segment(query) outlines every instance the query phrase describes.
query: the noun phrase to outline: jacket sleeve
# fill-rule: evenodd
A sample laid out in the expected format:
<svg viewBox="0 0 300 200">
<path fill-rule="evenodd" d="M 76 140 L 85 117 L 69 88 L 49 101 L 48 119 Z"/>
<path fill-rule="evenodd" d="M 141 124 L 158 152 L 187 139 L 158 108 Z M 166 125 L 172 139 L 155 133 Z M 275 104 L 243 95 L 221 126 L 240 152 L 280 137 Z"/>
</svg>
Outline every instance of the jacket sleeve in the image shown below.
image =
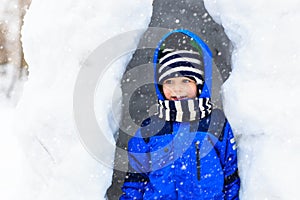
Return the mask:
<svg viewBox="0 0 300 200">
<path fill-rule="evenodd" d="M 237 155 L 237 147 L 233 133 L 229 123 L 226 121 L 223 134 L 222 146 L 223 150 L 221 153 L 221 161 L 223 166 L 224 176 L 225 174 L 224 187 L 225 199 L 228 200 L 238 200 L 239 198 L 240 180 L 238 172 Z"/>
<path fill-rule="evenodd" d="M 148 178 L 148 173 L 150 168 L 149 165 L 149 153 L 147 144 L 141 136 L 139 129 L 135 136 L 129 140 L 128 145 L 128 171 L 126 176 L 125 181 L 122 187 L 123 193 L 119 200 L 131 200 L 133 199 L 142 200 L 145 189 L 149 181 Z"/>
</svg>

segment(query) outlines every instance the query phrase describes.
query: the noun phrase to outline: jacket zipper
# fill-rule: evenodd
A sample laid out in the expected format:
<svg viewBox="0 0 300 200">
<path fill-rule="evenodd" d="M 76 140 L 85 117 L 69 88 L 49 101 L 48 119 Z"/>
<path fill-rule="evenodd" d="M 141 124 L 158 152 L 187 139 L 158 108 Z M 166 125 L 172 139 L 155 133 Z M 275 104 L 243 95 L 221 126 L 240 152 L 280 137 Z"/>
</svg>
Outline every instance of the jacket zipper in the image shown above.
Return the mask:
<svg viewBox="0 0 300 200">
<path fill-rule="evenodd" d="M 200 142 L 198 140 L 195 144 L 196 148 L 196 160 L 197 174 L 197 178 L 199 182 L 200 180 L 200 150 L 199 146 Z"/>
</svg>

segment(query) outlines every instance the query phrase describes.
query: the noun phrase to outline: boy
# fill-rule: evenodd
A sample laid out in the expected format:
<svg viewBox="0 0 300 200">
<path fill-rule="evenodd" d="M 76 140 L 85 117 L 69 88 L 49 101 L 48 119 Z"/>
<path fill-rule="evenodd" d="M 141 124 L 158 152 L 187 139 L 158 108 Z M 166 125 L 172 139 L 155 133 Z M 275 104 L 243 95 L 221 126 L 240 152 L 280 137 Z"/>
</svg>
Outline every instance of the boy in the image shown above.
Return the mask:
<svg viewBox="0 0 300 200">
<path fill-rule="evenodd" d="M 222 111 L 213 108 L 210 97 L 210 86 L 211 52 L 203 41 L 196 35 L 186 30 L 178 30 L 170 33 L 162 39 L 157 48 L 154 57 L 154 78 L 158 101 L 158 112 L 153 116 L 145 120 L 135 135 L 128 143 L 128 149 L 129 167 L 125 182 L 122 188 L 123 194 L 120 199 L 209 199 L 239 199 L 238 195 L 240 184 L 240 180 L 238 175 L 236 146 L 231 128 Z"/>
</svg>

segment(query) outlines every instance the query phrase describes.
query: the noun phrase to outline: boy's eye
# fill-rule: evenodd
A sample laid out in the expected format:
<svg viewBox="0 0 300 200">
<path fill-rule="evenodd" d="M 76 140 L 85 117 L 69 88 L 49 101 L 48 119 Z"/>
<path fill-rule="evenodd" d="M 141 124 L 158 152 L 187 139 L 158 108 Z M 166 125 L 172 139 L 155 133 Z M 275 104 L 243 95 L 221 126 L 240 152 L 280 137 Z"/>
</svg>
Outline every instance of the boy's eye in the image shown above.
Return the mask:
<svg viewBox="0 0 300 200">
<path fill-rule="evenodd" d="M 190 83 L 192 81 L 189 79 L 183 79 L 182 82 L 185 83 Z"/>
<path fill-rule="evenodd" d="M 164 84 L 172 84 L 172 80 L 165 80 Z"/>
</svg>

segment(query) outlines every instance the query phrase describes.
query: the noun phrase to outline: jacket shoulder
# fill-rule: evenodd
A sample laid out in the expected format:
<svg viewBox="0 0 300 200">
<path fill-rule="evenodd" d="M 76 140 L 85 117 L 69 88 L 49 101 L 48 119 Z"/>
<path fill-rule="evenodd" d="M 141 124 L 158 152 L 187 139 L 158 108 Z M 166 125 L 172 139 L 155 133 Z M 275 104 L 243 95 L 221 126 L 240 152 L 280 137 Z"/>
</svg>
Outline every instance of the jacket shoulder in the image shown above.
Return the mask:
<svg viewBox="0 0 300 200">
<path fill-rule="evenodd" d="M 151 136 L 163 134 L 172 133 L 172 127 L 170 123 L 159 118 L 158 116 L 154 115 L 144 120 L 141 124 L 140 131 L 141 131 L 141 135 L 144 139 L 147 142 Z"/>
</svg>

